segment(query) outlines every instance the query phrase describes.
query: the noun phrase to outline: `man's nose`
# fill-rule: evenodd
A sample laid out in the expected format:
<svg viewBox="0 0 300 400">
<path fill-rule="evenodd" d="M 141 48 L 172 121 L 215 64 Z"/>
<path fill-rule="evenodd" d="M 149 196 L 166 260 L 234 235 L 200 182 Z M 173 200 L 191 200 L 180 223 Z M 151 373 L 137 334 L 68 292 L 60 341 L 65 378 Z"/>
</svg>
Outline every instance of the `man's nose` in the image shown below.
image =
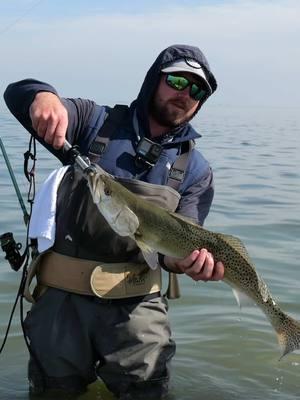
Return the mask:
<svg viewBox="0 0 300 400">
<path fill-rule="evenodd" d="M 180 91 L 178 91 L 178 94 L 180 94 L 182 98 L 183 97 L 189 97 L 190 90 L 190 86 L 188 86 L 188 87 Z"/>
</svg>

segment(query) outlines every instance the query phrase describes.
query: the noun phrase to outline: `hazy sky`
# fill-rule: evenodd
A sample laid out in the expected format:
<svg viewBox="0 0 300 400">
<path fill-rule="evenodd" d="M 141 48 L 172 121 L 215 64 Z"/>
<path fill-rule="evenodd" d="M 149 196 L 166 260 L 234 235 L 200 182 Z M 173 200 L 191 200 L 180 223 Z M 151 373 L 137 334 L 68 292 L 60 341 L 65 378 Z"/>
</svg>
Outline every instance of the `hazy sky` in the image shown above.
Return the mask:
<svg viewBox="0 0 300 400">
<path fill-rule="evenodd" d="M 27 77 L 32 77 L 52 83 L 63 96 L 92 98 L 101 104 L 128 103 L 136 97 L 146 72 L 160 51 L 172 43 L 183 43 L 196 45 L 203 50 L 219 83 L 219 89 L 210 101 L 212 105 L 253 105 L 300 106 L 300 0 L 221 1 L 165 0 L 109 0 L 105 1 L 95 0 L 0 0 L 0 90 L 2 94 L 8 83 Z M 4 107 L 1 94 L 0 107 Z"/>
</svg>

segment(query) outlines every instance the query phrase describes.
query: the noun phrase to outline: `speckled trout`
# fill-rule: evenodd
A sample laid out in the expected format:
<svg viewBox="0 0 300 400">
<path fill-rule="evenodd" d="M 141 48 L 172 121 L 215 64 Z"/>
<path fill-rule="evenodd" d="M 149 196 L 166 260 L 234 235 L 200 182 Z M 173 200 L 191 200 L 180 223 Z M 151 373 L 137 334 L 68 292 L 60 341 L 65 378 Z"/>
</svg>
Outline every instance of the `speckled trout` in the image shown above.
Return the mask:
<svg viewBox="0 0 300 400">
<path fill-rule="evenodd" d="M 93 200 L 108 223 L 117 234 L 130 237 L 137 243 L 150 267 L 154 268 L 157 264 L 157 258 L 153 260 L 153 255 L 158 253 L 178 258 L 184 258 L 196 249 L 205 248 L 214 255 L 215 260 L 222 261 L 225 267 L 224 281 L 232 287 L 237 297 L 245 295 L 260 307 L 270 321 L 277 334 L 279 344 L 282 348 L 282 357 L 290 352 L 300 348 L 300 323 L 282 311 L 273 298 L 267 286 L 256 270 L 243 243 L 236 237 L 210 231 L 175 213 L 170 212 L 141 198 L 124 187 L 110 176 L 99 173 L 89 174 L 88 181 Z"/>
</svg>

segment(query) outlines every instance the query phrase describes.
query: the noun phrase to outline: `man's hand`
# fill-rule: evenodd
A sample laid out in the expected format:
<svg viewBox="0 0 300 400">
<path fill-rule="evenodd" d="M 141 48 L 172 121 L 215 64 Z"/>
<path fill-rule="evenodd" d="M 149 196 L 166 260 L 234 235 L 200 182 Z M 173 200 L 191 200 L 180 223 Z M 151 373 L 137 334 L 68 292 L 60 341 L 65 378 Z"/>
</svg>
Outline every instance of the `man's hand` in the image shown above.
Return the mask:
<svg viewBox="0 0 300 400">
<path fill-rule="evenodd" d="M 61 102 L 58 96 L 49 92 L 38 92 L 30 107 L 29 112 L 33 128 L 37 133 L 39 137 L 43 138 L 45 142 L 51 145 L 57 150 L 63 146 L 65 140 L 68 123 L 68 114 L 66 109 Z"/>
<path fill-rule="evenodd" d="M 175 272 L 182 272 L 186 274 L 196 281 L 200 280 L 207 281 L 215 281 L 223 279 L 224 275 L 224 266 L 222 262 L 215 262 L 212 254 L 205 249 L 195 250 L 189 255 L 185 259 L 180 259 L 167 256 L 164 257 L 164 262 L 167 267 Z"/>
</svg>

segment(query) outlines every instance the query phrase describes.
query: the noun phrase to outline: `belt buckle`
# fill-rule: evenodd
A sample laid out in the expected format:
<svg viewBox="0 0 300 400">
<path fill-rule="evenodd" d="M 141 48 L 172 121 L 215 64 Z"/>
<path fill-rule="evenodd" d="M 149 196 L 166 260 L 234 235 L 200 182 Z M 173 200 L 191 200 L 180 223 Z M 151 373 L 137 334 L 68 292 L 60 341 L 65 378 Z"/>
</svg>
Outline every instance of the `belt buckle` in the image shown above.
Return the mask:
<svg viewBox="0 0 300 400">
<path fill-rule="evenodd" d="M 109 271 L 109 268 L 103 268 L 100 264 L 94 268 L 91 274 L 90 280 L 90 284 L 92 291 L 97 297 L 105 299 L 116 299 L 126 297 L 125 278 L 125 268 L 121 269 L 119 272 Z"/>
</svg>

